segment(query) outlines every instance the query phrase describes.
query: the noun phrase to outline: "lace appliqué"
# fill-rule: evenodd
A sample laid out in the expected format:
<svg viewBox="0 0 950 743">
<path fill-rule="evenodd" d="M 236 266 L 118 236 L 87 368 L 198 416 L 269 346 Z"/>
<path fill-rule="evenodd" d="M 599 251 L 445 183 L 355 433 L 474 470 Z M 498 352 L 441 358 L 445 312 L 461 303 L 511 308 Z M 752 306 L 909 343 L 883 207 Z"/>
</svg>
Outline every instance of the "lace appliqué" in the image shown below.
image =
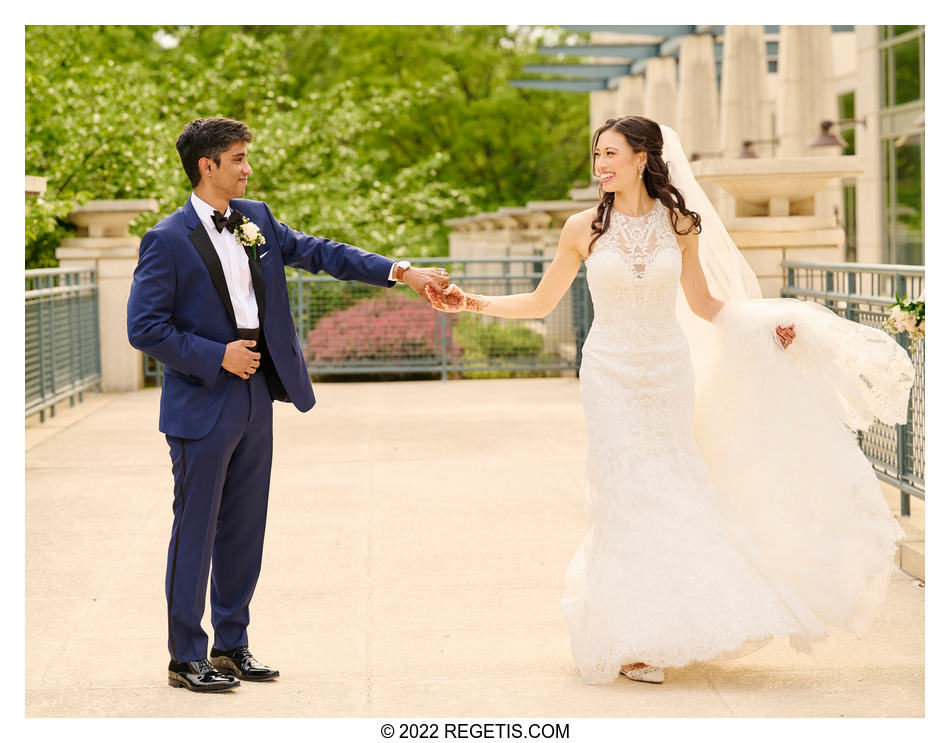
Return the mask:
<svg viewBox="0 0 950 743">
<path fill-rule="evenodd" d="M 610 216 L 610 225 L 607 231 L 600 237 L 595 245 L 607 250 L 618 251 L 636 279 L 646 279 L 648 270 L 658 253 L 665 248 L 678 249 L 675 235 L 669 225 L 668 209 L 663 208 L 658 198 L 648 213 L 639 217 L 628 216 L 613 210 Z"/>
</svg>

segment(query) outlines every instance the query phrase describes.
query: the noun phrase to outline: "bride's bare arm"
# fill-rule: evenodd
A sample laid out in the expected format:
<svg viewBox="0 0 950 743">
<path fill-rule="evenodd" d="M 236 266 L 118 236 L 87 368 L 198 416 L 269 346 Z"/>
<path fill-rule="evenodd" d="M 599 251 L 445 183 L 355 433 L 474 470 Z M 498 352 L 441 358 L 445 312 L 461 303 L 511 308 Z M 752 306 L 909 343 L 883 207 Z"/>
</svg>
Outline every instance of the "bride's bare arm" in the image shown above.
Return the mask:
<svg viewBox="0 0 950 743">
<path fill-rule="evenodd" d="M 466 293 L 453 284 L 446 295 L 427 289 L 427 296 L 432 306 L 443 311 L 456 312 L 465 310 L 509 318 L 541 318 L 549 314 L 567 291 L 576 276 L 590 239 L 590 214 L 585 211 L 571 216 L 566 221 L 562 230 L 556 255 L 534 291 L 520 294 L 497 296 L 485 296 Z"/>
<path fill-rule="evenodd" d="M 711 295 L 700 261 L 698 237 L 694 232 L 686 235 L 677 235 L 677 241 L 682 252 L 681 284 L 690 309 L 697 315 L 711 323 L 725 303 Z M 784 349 L 795 339 L 794 325 L 786 327 L 780 326 L 776 327 L 776 336 Z"/>
<path fill-rule="evenodd" d="M 682 252 L 681 285 L 690 308 L 695 314 L 704 319 L 711 322 L 724 303 L 711 295 L 699 258 L 698 234 L 690 233 L 686 235 L 677 235 L 677 241 Z"/>
</svg>

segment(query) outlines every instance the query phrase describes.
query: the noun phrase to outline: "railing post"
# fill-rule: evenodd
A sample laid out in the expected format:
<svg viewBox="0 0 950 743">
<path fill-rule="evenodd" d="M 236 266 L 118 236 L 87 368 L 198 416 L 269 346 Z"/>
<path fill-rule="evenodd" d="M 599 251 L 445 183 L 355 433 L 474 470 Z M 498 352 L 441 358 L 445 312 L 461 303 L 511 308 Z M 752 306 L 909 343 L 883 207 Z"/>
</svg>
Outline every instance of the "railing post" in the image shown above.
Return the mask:
<svg viewBox="0 0 950 743">
<path fill-rule="evenodd" d="M 77 351 L 78 361 L 78 373 L 76 377 L 81 380 L 85 378 L 85 368 L 84 349 L 85 343 L 83 342 L 82 329 L 82 299 L 81 290 L 77 288 L 76 296 L 77 308 L 77 336 L 80 340 Z M 83 402 L 82 390 L 80 390 L 78 396 L 79 402 Z M 78 284 L 81 286 L 82 282 L 82 275 L 80 272 Z"/>
<path fill-rule="evenodd" d="M 48 300 L 50 325 L 48 336 L 49 348 L 49 360 L 50 382 L 51 390 L 55 395 L 56 385 L 56 360 L 55 337 L 55 295 L 51 295 Z M 50 418 L 55 417 L 55 403 L 50 405 Z M 54 283 L 52 277 L 49 278 L 50 286 Z"/>
<path fill-rule="evenodd" d="M 449 330 L 447 318 L 447 313 L 442 312 L 438 312 L 440 319 L 441 331 L 440 335 L 441 359 L 441 381 L 445 382 L 448 378 L 448 334 Z"/>
<path fill-rule="evenodd" d="M 902 486 L 901 491 L 901 516 L 910 516 L 910 509 L 909 494 L 903 490 L 903 485 L 907 478 L 906 453 L 906 446 L 907 424 L 900 424 L 896 426 L 897 444 L 898 476 Z M 906 278 L 900 272 L 895 272 L 895 294 L 907 298 Z M 908 341 L 906 333 L 900 333 L 897 340 L 903 348 L 908 349 Z M 912 410 L 909 402 L 908 416 L 912 415 Z"/>
<path fill-rule="evenodd" d="M 907 297 L 906 284 L 906 280 L 904 276 L 898 272 L 895 272 L 894 281 L 895 295 Z"/>
<path fill-rule="evenodd" d="M 910 516 L 910 498 L 908 493 L 904 490 L 904 486 L 908 479 L 907 454 L 906 438 L 908 425 L 913 414 L 913 395 L 908 401 L 907 419 L 908 423 L 895 425 L 897 471 L 896 475 L 900 485 L 900 496 L 901 516 Z M 908 339 L 906 333 L 900 333 L 894 338 L 902 348 L 908 350 Z"/>
<path fill-rule="evenodd" d="M 93 310 L 93 322 L 92 327 L 94 339 L 95 356 L 96 360 L 95 374 L 100 378 L 100 382 L 99 386 L 101 391 L 102 362 L 100 344 L 100 334 L 99 330 L 100 324 L 99 297 L 99 272 L 97 268 L 92 268 L 91 277 L 95 286 L 94 291 L 94 300 L 92 304 Z"/>
<path fill-rule="evenodd" d="M 848 294 L 852 296 L 856 294 L 856 276 L 855 272 L 851 270 L 846 270 Z M 848 320 L 854 321 L 856 314 L 853 301 L 849 298 L 846 307 L 846 313 L 845 315 Z"/>
<path fill-rule="evenodd" d="M 37 297 L 37 312 L 38 318 L 37 327 L 39 359 L 40 400 L 46 399 L 46 369 L 44 345 L 43 320 L 43 297 Z M 45 423 L 45 409 L 40 409 L 40 421 Z"/>
<path fill-rule="evenodd" d="M 78 287 L 76 291 L 68 293 L 65 298 L 68 318 L 68 325 L 71 335 L 75 338 L 79 338 L 78 327 L 78 312 L 77 308 L 78 296 Z M 68 343 L 70 367 L 71 372 L 70 376 L 73 383 L 78 379 L 76 359 L 77 356 L 75 343 Z M 79 276 L 79 274 L 66 274 L 65 281 L 68 286 L 78 286 L 78 281 L 74 282 L 73 279 Z M 75 407 L 75 394 L 69 394 L 70 407 Z"/>
</svg>

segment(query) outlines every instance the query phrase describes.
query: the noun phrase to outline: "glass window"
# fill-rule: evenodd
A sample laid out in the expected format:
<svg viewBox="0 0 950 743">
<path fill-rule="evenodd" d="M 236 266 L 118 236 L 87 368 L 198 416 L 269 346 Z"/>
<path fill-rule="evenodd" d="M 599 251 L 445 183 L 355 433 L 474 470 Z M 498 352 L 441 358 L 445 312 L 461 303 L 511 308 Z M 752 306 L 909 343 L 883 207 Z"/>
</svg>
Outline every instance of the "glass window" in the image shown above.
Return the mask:
<svg viewBox="0 0 950 743">
<path fill-rule="evenodd" d="M 900 138 L 887 140 L 885 144 L 886 184 L 887 205 L 886 215 L 887 221 L 886 230 L 891 248 L 891 262 L 903 264 L 924 265 L 923 222 L 923 148 L 920 136 L 906 139 L 899 147 Z"/>
<path fill-rule="evenodd" d="M 906 42 L 896 45 L 892 51 L 894 57 L 893 104 L 897 105 L 908 102 L 922 99 L 920 67 L 921 63 L 921 38 L 914 38 Z"/>
<path fill-rule="evenodd" d="M 838 118 L 842 121 L 853 121 L 855 114 L 855 95 L 853 91 L 838 96 Z M 852 122 L 851 124 L 842 124 L 840 127 L 840 135 L 847 145 L 842 152 L 843 155 L 855 155 L 855 126 Z"/>
<path fill-rule="evenodd" d="M 845 235 L 845 261 L 850 262 L 856 261 L 856 185 L 854 179 L 843 180 L 842 193 L 842 200 L 844 213 L 843 224 Z"/>
<path fill-rule="evenodd" d="M 923 159 L 924 136 L 918 125 L 912 123 L 923 112 L 924 96 L 924 30 L 922 26 L 882 26 L 880 39 L 881 89 L 882 138 L 884 173 L 884 237 L 887 247 L 886 253 L 891 262 L 923 266 L 924 259 L 923 224 L 924 220 L 923 193 L 924 184 Z M 839 108 L 848 103 L 839 99 Z"/>
</svg>

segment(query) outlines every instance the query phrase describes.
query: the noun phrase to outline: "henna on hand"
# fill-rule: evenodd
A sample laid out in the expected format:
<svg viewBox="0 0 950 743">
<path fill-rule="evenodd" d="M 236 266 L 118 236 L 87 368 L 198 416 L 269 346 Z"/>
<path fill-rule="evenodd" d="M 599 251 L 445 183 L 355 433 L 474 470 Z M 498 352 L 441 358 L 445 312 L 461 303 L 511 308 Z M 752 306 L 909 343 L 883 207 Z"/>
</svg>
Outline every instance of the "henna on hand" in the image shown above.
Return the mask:
<svg viewBox="0 0 950 743">
<path fill-rule="evenodd" d="M 463 311 L 479 312 L 485 307 L 485 300 L 483 296 L 466 293 L 455 284 L 451 284 L 448 289 L 448 293 L 441 293 L 433 291 L 431 287 L 425 286 L 426 297 L 433 308 L 443 312 L 456 313 Z"/>
<path fill-rule="evenodd" d="M 796 336 L 794 329 L 794 325 L 788 326 L 777 326 L 775 332 L 778 339 L 783 349 L 786 349 L 793 341 Z"/>
</svg>

